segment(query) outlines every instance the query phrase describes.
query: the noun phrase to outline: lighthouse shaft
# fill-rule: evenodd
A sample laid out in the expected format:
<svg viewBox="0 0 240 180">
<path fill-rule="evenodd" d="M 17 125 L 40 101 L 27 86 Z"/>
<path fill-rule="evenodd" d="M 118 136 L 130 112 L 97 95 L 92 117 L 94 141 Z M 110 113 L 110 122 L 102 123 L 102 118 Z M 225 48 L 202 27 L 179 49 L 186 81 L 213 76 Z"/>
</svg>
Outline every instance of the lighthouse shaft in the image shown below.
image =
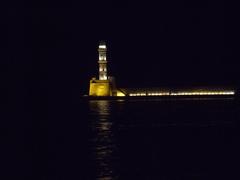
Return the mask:
<svg viewBox="0 0 240 180">
<path fill-rule="evenodd" d="M 100 44 L 98 49 L 99 55 L 99 62 L 98 60 L 99 66 L 99 80 L 107 80 L 107 66 L 106 53 L 107 49 L 105 44 Z"/>
</svg>

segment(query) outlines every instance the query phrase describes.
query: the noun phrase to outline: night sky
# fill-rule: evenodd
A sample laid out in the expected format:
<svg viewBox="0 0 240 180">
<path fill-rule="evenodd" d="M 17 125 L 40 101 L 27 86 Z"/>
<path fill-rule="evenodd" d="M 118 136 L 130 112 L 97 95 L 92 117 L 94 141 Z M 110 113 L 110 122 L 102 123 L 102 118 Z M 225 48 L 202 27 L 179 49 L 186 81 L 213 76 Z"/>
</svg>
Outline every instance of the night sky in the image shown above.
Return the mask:
<svg viewBox="0 0 240 180">
<path fill-rule="evenodd" d="M 108 65 L 109 75 L 115 76 L 118 87 L 131 87 L 192 86 L 237 86 L 239 82 L 238 77 L 239 66 L 237 62 L 239 58 L 238 45 L 239 34 L 238 36 L 237 14 L 233 5 L 223 1 L 153 1 L 88 1 L 84 2 L 70 0 L 66 1 L 31 2 L 23 1 L 13 1 L 8 3 L 4 13 L 2 24 L 6 29 L 3 44 L 4 63 L 7 67 L 7 82 L 10 92 L 18 89 L 17 92 L 38 94 L 43 91 L 49 95 L 73 96 L 73 98 L 79 94 L 87 94 L 90 78 L 97 75 L 97 60 L 98 56 L 97 47 L 100 40 L 105 40 L 108 47 Z"/>
</svg>

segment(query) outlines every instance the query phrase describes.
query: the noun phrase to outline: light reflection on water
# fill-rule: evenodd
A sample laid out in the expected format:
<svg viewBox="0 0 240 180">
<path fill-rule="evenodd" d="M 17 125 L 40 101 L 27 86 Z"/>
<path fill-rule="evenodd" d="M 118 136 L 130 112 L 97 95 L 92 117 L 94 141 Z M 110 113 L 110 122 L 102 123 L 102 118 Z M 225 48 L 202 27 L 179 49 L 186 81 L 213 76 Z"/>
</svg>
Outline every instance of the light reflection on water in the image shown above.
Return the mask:
<svg viewBox="0 0 240 180">
<path fill-rule="evenodd" d="M 234 134 L 236 131 L 235 125 L 239 116 L 239 110 L 235 107 L 235 102 L 230 99 L 189 99 L 186 98 L 182 99 L 167 99 L 116 101 L 99 100 L 95 101 L 88 101 L 91 127 L 92 129 L 90 137 L 94 163 L 92 171 L 96 170 L 94 176 L 96 180 L 135 179 L 166 179 L 170 180 L 175 179 L 210 179 L 211 176 L 221 177 L 219 166 L 223 167 L 221 172 L 226 172 L 228 165 L 232 162 L 236 155 L 232 151 L 235 147 L 237 141 Z M 223 164 L 216 161 L 218 154 L 223 154 Z M 208 169 L 215 169 L 213 171 Z"/>
<path fill-rule="evenodd" d="M 115 139 L 114 138 L 113 123 L 111 120 L 110 115 L 111 117 L 110 110 L 111 112 L 110 102 L 105 100 L 100 100 L 96 101 L 89 101 L 89 104 L 90 112 L 92 116 L 92 126 L 94 134 L 93 141 L 93 145 L 92 143 L 94 154 L 95 152 L 95 159 L 97 168 L 96 179 L 99 180 L 113 180 L 117 179 L 116 174 L 114 170 L 113 164 L 117 164 L 115 163 L 113 158 L 114 156 L 113 154 L 116 149 Z"/>
</svg>

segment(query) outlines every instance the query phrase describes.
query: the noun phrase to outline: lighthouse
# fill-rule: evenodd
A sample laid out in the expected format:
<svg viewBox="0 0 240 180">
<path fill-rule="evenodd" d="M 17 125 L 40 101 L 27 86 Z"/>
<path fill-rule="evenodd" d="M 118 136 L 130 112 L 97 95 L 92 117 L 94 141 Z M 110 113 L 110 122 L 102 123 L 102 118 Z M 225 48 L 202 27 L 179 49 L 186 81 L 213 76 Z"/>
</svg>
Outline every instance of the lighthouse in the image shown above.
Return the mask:
<svg viewBox="0 0 240 180">
<path fill-rule="evenodd" d="M 100 77 L 96 78 L 94 77 L 90 80 L 89 91 L 89 96 L 125 96 L 125 94 L 121 91 L 116 88 L 115 78 L 112 76 L 108 76 L 107 69 L 107 47 L 105 42 L 101 41 L 98 46 L 98 76 Z"/>
<path fill-rule="evenodd" d="M 101 41 L 98 46 L 98 76 L 100 77 L 96 78 L 92 78 L 90 81 L 89 96 L 112 96 L 113 94 L 113 89 L 111 77 L 108 77 L 107 70 L 107 47 L 105 42 Z"/>
<path fill-rule="evenodd" d="M 104 42 L 100 42 L 98 49 L 99 57 L 98 61 L 99 67 L 99 80 L 106 80 L 108 79 L 107 72 L 107 59 L 106 54 L 107 50 L 106 43 Z"/>
</svg>

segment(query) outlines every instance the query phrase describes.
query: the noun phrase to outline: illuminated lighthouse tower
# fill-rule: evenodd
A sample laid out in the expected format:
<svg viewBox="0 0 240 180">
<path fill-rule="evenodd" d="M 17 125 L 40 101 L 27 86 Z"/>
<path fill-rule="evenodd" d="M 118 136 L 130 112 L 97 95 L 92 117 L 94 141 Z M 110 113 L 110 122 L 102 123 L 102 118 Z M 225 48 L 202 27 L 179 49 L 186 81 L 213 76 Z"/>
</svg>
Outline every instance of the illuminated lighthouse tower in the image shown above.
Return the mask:
<svg viewBox="0 0 240 180">
<path fill-rule="evenodd" d="M 107 74 L 107 66 L 106 53 L 107 49 L 106 44 L 105 42 L 100 42 L 98 49 L 99 55 L 99 62 L 98 60 L 99 66 L 99 80 L 106 80 L 108 79 Z"/>
<path fill-rule="evenodd" d="M 93 77 L 90 81 L 89 96 L 112 96 L 113 94 L 112 82 L 111 78 L 108 78 L 107 73 L 107 67 L 106 52 L 107 50 L 106 43 L 101 41 L 98 47 L 98 51 L 99 55 L 98 59 L 99 69 L 99 77 L 98 79 L 94 78 Z"/>
<path fill-rule="evenodd" d="M 116 87 L 115 78 L 112 76 L 108 76 L 107 73 L 107 61 L 106 54 L 107 50 L 106 43 L 101 41 L 98 47 L 99 59 L 98 57 L 99 71 L 99 77 L 98 79 L 94 77 L 90 80 L 89 91 L 89 96 L 125 96 L 125 95 L 122 91 L 117 89 Z"/>
</svg>

